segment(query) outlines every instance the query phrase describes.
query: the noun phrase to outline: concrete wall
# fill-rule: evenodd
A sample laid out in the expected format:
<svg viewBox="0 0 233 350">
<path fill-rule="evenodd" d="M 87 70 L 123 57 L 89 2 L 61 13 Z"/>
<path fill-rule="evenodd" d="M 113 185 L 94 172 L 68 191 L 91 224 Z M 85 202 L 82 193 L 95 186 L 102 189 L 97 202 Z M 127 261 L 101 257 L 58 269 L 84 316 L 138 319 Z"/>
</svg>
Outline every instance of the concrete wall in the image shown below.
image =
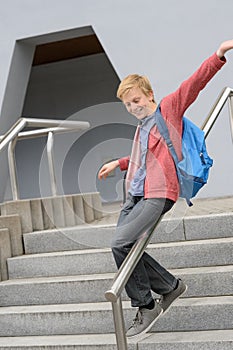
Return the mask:
<svg viewBox="0 0 233 350">
<path fill-rule="evenodd" d="M 103 198 L 111 200 L 117 199 L 113 189 L 121 178 L 120 170 L 109 181 L 113 186 L 104 185 L 96 179 L 96 173 L 101 164 L 108 159 L 112 159 L 130 152 L 131 142 L 128 142 L 128 146 L 123 150 L 122 142 L 118 143 L 118 139 L 129 139 L 132 133 L 120 125 L 127 126 L 127 114 L 122 105 L 115 97 L 119 79 L 114 71 L 105 54 L 98 54 L 86 57 L 33 67 L 31 74 L 23 112 L 23 116 L 60 119 L 85 120 L 91 121 L 91 129 L 83 133 L 77 133 L 73 135 L 57 135 L 55 139 L 55 152 L 56 170 L 59 193 L 76 193 L 80 191 L 93 191 L 100 190 Z M 17 146 L 17 166 L 20 192 L 26 196 L 34 196 L 47 195 L 49 191 L 46 168 L 47 161 L 46 156 L 41 158 L 45 146 L 45 140 L 21 141 Z M 30 143 L 34 147 L 27 147 Z M 24 181 L 26 176 L 29 181 Z M 44 170 L 46 175 L 42 175 Z"/>
<path fill-rule="evenodd" d="M 72 115 L 83 120 L 87 118 L 95 127 L 104 123 L 125 123 L 130 125 L 135 123 L 111 97 L 114 91 L 110 89 L 109 82 L 113 81 L 115 87 L 118 80 L 131 73 L 145 74 L 150 78 L 158 101 L 165 95 L 171 92 L 198 67 L 201 62 L 216 50 L 220 42 L 232 37 L 232 16 L 233 4 L 231 0 L 210 0 L 193 2 L 184 0 L 145 1 L 113 0 L 94 1 L 90 0 L 52 0 L 48 1 L 10 0 L 1 6 L 0 19 L 0 38 L 1 42 L 0 61 L 0 83 L 1 129 L 3 133 L 23 113 L 33 113 L 39 117 L 42 113 L 63 118 Z M 35 92 L 33 84 L 39 81 L 40 74 L 45 73 L 45 67 L 35 68 L 31 71 L 31 66 L 35 45 L 41 43 L 75 37 L 92 30 L 96 33 L 116 74 L 114 79 L 110 79 L 98 92 L 104 92 L 105 100 L 92 101 L 92 105 L 77 106 L 75 93 L 69 101 L 65 91 L 65 79 L 62 83 L 64 90 L 60 90 L 57 97 L 62 95 L 61 103 L 52 103 L 49 87 L 51 82 L 51 76 L 45 74 L 44 78 L 48 88 L 47 101 L 43 92 L 43 85 Z M 233 181 L 232 176 L 233 162 L 229 161 L 232 150 L 227 107 L 225 107 L 215 127 L 208 138 L 208 146 L 216 164 L 212 170 L 209 185 L 201 192 L 201 196 L 233 195 Z M 233 52 L 226 54 L 229 62 L 200 95 L 198 99 L 186 113 L 189 117 L 201 125 L 222 88 L 226 86 L 233 87 Z M 88 174 L 94 174 L 103 159 L 123 153 L 130 148 L 129 139 L 119 131 L 117 139 L 123 138 L 124 142 L 115 141 L 105 144 L 101 142 L 97 148 L 98 157 L 94 156 L 97 143 L 93 142 L 93 149 L 88 151 L 82 169 L 88 169 Z M 30 144 L 21 144 L 17 149 L 20 183 L 22 196 L 37 195 L 39 190 L 32 184 L 31 190 L 28 181 L 35 178 L 37 171 L 33 162 L 34 156 L 29 156 Z M 3 200 L 7 176 L 5 159 L 1 159 L 1 197 Z M 96 183 L 93 176 L 80 186 L 88 190 L 88 185 L 103 186 Z M 72 186 L 68 187 L 60 174 L 59 185 L 62 190 L 70 191 Z M 67 142 L 63 137 L 62 144 L 56 146 L 60 154 L 65 144 L 71 146 L 71 136 Z M 62 68 L 65 72 L 68 67 L 64 62 L 52 67 L 57 72 Z M 43 143 L 36 140 L 33 145 L 39 155 Z M 114 181 L 114 186 L 118 185 L 118 176 L 109 179 L 109 186 Z M 108 200 L 117 198 L 106 191 L 105 196 Z M 68 166 L 68 170 L 63 170 L 72 177 L 73 168 Z M 33 169 L 28 176 L 28 158 Z M 64 162 L 70 164 L 76 160 L 68 157 Z M 43 178 L 46 178 L 46 171 L 41 166 Z M 47 191 L 47 180 L 42 190 Z M 77 144 L 77 136 L 75 135 L 73 141 Z M 5 198 L 9 196 L 9 191 L 6 191 Z M 81 90 L 76 84 L 79 95 Z M 77 62 L 73 61 L 73 70 Z M 96 103 L 101 106 L 93 108 Z M 105 155 L 106 146 L 109 152 Z M 104 131 L 109 133 L 110 127 Z M 27 88 L 29 78 L 31 83 Z M 74 80 L 70 86 L 75 86 Z"/>
</svg>

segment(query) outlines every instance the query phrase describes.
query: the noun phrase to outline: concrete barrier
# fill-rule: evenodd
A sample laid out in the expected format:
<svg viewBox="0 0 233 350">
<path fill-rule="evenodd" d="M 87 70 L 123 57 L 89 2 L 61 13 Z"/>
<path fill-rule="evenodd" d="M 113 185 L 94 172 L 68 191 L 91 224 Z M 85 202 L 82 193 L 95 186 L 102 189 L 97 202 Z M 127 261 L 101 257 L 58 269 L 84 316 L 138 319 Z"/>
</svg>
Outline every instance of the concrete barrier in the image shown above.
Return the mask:
<svg viewBox="0 0 233 350">
<path fill-rule="evenodd" d="M 1 212 L 2 216 L 18 214 L 19 215 L 21 219 L 22 231 L 23 233 L 32 232 L 33 228 L 32 222 L 31 209 L 30 204 L 30 200 L 18 200 L 16 201 L 12 201 L 3 203 L 1 206 Z"/>
<path fill-rule="evenodd" d="M 63 206 L 65 221 L 65 226 L 67 227 L 71 227 L 76 225 L 75 218 L 74 206 L 73 199 L 72 195 L 68 195 L 63 197 Z"/>
<path fill-rule="evenodd" d="M 102 205 L 99 193 L 95 191 L 94 193 L 76 194 L 70 195 L 23 200 L 11 201 L 1 204 L 1 214 L 4 216 L 15 215 L 19 215 L 21 220 L 22 233 L 27 233 L 31 232 L 78 225 L 86 223 L 90 223 L 94 221 L 102 218 Z"/>
<path fill-rule="evenodd" d="M 44 229 L 43 215 L 42 206 L 42 200 L 40 199 L 31 199 L 30 202 L 31 213 L 32 221 L 33 231 L 39 231 Z"/>
<path fill-rule="evenodd" d="M 5 228 L 6 229 L 0 229 L 0 257 L 1 275 L 1 280 L 3 281 L 8 279 L 8 272 L 7 259 L 11 257 L 12 256 L 11 249 L 10 237 L 9 230 Z"/>
<path fill-rule="evenodd" d="M 23 235 L 21 227 L 21 223 L 20 216 L 18 215 L 8 215 L 6 216 L 0 216 L 0 229 L 8 229 L 10 238 L 12 256 L 19 256 L 23 254 L 24 253 L 23 242 Z"/>
</svg>

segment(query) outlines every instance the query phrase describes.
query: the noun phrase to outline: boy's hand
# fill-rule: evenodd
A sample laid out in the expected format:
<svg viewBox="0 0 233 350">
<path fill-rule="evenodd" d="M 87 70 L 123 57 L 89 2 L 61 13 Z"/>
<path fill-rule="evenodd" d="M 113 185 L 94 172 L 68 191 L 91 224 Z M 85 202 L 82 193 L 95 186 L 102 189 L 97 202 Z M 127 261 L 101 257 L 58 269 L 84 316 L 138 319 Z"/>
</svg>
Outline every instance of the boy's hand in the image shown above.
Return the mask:
<svg viewBox="0 0 233 350">
<path fill-rule="evenodd" d="M 233 49 L 233 40 L 227 40 L 229 41 L 224 41 L 220 46 L 216 53 L 219 58 L 222 58 L 225 54 L 228 51 L 232 49 Z"/>
<path fill-rule="evenodd" d="M 104 178 L 105 180 L 106 178 L 109 174 L 109 173 L 115 169 L 119 166 L 119 161 L 117 160 L 110 162 L 103 165 L 98 174 L 98 177 L 100 180 Z"/>
</svg>

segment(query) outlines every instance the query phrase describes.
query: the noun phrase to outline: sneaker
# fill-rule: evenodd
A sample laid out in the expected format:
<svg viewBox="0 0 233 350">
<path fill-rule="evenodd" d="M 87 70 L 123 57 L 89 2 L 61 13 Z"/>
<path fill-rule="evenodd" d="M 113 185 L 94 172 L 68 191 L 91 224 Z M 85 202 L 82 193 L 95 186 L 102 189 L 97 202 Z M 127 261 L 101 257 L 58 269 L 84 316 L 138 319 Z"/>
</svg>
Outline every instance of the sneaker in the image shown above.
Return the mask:
<svg viewBox="0 0 233 350">
<path fill-rule="evenodd" d="M 163 314 L 168 311 L 171 306 L 173 302 L 186 292 L 187 288 L 188 288 L 187 285 L 185 285 L 183 281 L 179 279 L 178 282 L 178 287 L 169 293 L 162 296 L 159 301 L 159 304 L 163 310 Z"/>
<path fill-rule="evenodd" d="M 141 335 L 149 331 L 155 322 L 159 317 L 162 313 L 163 311 L 160 305 L 155 301 L 155 307 L 151 310 L 144 308 L 139 309 L 133 322 L 126 334 L 127 337 L 134 337 L 140 335 Z"/>
</svg>

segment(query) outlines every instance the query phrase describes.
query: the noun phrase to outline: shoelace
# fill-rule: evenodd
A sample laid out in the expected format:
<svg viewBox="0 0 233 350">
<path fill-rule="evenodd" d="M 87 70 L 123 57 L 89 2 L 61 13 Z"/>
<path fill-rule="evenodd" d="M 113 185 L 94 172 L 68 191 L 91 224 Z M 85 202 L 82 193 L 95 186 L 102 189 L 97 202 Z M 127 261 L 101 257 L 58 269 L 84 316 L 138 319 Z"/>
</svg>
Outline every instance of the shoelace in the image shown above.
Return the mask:
<svg viewBox="0 0 233 350">
<path fill-rule="evenodd" d="M 139 309 L 134 319 L 131 327 L 132 327 L 138 324 L 142 324 L 143 320 L 143 314 L 140 309 Z"/>
</svg>

